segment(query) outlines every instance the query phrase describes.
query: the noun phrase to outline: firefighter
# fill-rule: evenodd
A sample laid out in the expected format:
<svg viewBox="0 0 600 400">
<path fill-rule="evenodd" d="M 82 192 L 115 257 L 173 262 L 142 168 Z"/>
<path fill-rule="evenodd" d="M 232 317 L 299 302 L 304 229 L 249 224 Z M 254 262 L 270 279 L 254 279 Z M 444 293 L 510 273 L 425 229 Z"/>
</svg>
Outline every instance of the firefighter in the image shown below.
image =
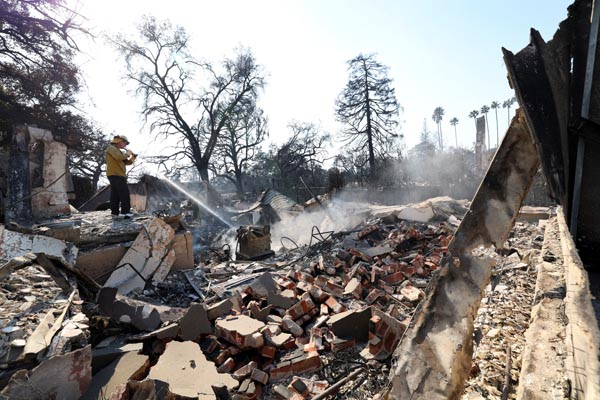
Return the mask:
<svg viewBox="0 0 600 400">
<path fill-rule="evenodd" d="M 107 148 L 105 153 L 106 165 L 106 172 L 111 188 L 110 207 L 113 220 L 119 218 L 120 215 L 125 218 L 130 218 L 134 215 L 131 210 L 130 197 L 126 175 L 126 165 L 132 165 L 138 156 L 125 147 L 130 143 L 125 135 L 115 135 Z"/>
</svg>

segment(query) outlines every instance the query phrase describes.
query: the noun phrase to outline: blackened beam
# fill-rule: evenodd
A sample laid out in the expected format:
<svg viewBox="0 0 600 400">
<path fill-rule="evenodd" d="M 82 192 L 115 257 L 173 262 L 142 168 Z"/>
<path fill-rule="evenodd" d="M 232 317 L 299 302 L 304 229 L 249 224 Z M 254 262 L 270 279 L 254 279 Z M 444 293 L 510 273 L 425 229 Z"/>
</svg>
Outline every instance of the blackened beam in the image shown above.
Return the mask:
<svg viewBox="0 0 600 400">
<path fill-rule="evenodd" d="M 568 167 L 568 159 L 569 89 L 569 81 L 570 59 L 562 54 L 563 48 L 561 40 L 556 40 L 549 44 L 545 43 L 538 31 L 532 29 L 530 44 L 520 51 L 516 55 L 503 48 L 504 60 L 507 68 L 509 80 L 515 91 L 518 102 L 524 113 L 525 120 L 534 139 L 534 143 L 539 153 L 543 171 L 549 185 L 553 199 L 567 208 L 568 202 Z"/>
<path fill-rule="evenodd" d="M 472 358 L 472 345 L 473 324 L 485 287 L 489 284 L 493 258 L 474 255 L 472 250 L 481 245 L 502 248 L 507 239 L 539 165 L 538 153 L 522 113 L 517 112 L 478 190 L 449 247 L 449 256 L 444 257 L 441 268 L 432 280 L 425 298 L 395 353 L 396 362 L 390 376 L 391 387 L 386 394 L 390 399 L 457 399 L 461 396 L 464 384 L 469 374 Z"/>
</svg>

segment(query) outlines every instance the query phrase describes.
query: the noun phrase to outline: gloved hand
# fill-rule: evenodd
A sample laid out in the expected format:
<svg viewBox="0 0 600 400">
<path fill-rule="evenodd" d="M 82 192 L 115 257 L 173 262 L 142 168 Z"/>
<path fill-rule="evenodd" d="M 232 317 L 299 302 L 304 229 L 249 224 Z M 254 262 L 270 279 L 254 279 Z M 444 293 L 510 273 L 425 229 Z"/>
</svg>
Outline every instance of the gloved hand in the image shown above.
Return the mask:
<svg viewBox="0 0 600 400">
<path fill-rule="evenodd" d="M 126 154 L 130 157 L 137 157 L 137 155 L 133 153 L 130 149 L 126 149 Z"/>
</svg>

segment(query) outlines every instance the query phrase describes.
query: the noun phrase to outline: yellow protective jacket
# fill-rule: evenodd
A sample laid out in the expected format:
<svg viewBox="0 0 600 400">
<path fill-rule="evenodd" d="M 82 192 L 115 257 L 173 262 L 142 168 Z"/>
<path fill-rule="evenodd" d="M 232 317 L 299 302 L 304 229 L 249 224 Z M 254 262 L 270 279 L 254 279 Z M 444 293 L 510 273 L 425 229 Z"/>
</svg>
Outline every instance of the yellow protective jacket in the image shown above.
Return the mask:
<svg viewBox="0 0 600 400">
<path fill-rule="evenodd" d="M 106 172 L 107 176 L 126 176 L 126 165 L 130 165 L 134 162 L 136 157 L 125 154 L 117 147 L 111 144 L 107 148 L 105 153 L 106 165 Z"/>
</svg>

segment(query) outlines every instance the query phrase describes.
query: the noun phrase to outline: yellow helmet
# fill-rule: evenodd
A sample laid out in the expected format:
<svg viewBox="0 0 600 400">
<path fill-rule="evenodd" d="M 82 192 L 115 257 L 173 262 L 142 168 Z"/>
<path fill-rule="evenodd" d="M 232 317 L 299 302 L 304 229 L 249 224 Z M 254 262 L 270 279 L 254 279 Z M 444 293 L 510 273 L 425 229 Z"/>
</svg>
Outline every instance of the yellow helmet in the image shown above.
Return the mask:
<svg viewBox="0 0 600 400">
<path fill-rule="evenodd" d="M 111 144 L 116 144 L 122 142 L 126 142 L 127 146 L 129 143 L 129 142 L 126 136 L 122 135 L 117 135 L 112 139 Z"/>
</svg>

